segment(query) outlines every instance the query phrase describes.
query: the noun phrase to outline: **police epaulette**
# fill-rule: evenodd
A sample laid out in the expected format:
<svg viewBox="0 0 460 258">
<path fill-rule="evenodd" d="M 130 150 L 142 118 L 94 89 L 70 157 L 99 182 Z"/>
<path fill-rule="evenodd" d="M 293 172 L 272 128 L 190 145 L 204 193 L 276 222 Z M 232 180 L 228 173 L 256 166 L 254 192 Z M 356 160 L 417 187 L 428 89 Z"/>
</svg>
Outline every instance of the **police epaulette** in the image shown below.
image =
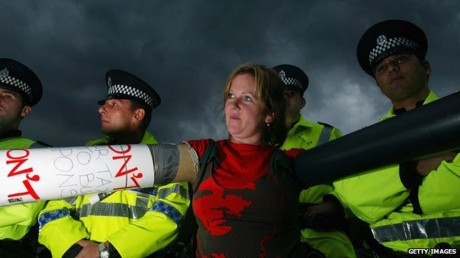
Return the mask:
<svg viewBox="0 0 460 258">
<path fill-rule="evenodd" d="M 38 145 L 40 145 L 40 147 L 53 147 L 53 146 L 44 142 L 35 140 L 35 143 Z"/>
<path fill-rule="evenodd" d="M 328 127 L 335 128 L 331 125 L 323 122 L 318 121 L 317 123 L 322 125 L 326 127 Z"/>
</svg>

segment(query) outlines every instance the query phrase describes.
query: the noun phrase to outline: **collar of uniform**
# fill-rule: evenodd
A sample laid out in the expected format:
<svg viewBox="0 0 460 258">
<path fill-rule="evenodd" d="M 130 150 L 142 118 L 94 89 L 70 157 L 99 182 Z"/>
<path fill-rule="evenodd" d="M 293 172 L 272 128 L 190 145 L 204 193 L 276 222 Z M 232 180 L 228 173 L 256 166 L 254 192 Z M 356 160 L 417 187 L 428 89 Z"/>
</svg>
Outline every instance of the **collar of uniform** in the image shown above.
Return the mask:
<svg viewBox="0 0 460 258">
<path fill-rule="evenodd" d="M 431 90 L 429 94 L 427 97 L 424 101 L 421 101 L 417 102 L 416 106 L 418 107 L 429 103 L 434 101 L 438 99 L 437 95 L 432 91 Z M 406 110 L 401 111 L 398 109 L 395 110 L 393 106 L 384 117 L 379 120 L 380 121 L 381 121 L 399 114 L 404 112 Z"/>
<path fill-rule="evenodd" d="M 393 111 L 394 115 L 398 115 L 406 112 L 407 110 L 404 108 L 400 108 L 398 109 L 394 109 Z M 416 108 L 421 106 L 424 105 L 424 101 L 426 100 L 421 100 L 416 103 Z"/>
<path fill-rule="evenodd" d="M 312 128 L 314 123 L 310 122 L 303 117 L 303 115 L 301 115 L 298 122 L 289 130 L 288 134 L 295 132 L 299 130 L 305 130 L 302 128 Z"/>
<path fill-rule="evenodd" d="M 158 143 L 154 136 L 148 132 L 146 130 L 144 134 L 144 135 L 140 143 L 141 144 L 156 144 Z"/>
<path fill-rule="evenodd" d="M 103 136 L 105 137 L 93 140 L 87 142 L 86 145 L 92 146 L 97 145 L 107 145 L 112 143 L 112 138 L 108 136 Z M 157 144 L 157 142 L 153 135 L 146 131 L 145 132 L 141 141 L 141 142 L 134 144 Z"/>
<path fill-rule="evenodd" d="M 14 137 L 18 137 L 22 136 L 22 134 L 21 130 L 13 129 L 15 130 L 11 130 L 7 132 L 0 136 L 0 139 L 4 139 Z"/>
</svg>

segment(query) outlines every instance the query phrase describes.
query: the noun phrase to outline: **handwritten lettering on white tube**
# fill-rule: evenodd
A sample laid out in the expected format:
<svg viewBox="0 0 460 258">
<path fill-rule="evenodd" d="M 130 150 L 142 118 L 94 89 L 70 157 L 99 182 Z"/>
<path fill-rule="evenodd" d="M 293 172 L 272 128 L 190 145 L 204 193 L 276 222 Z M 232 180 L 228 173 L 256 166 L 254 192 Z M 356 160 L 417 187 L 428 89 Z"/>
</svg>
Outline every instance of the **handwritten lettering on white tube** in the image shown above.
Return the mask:
<svg viewBox="0 0 460 258">
<path fill-rule="evenodd" d="M 154 169 L 151 155 L 147 145 L 110 145 L 106 146 L 92 146 L 39 149 L 22 149 L 0 150 L 0 206 L 43 200 L 58 199 L 92 193 L 104 192 L 123 189 L 152 187 L 154 183 Z"/>
</svg>

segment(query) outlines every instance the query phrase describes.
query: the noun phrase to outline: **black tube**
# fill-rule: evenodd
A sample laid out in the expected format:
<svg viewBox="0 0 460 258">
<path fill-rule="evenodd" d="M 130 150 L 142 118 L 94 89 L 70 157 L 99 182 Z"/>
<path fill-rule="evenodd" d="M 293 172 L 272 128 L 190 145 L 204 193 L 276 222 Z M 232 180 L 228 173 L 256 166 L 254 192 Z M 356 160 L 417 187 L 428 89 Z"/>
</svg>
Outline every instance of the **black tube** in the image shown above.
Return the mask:
<svg viewBox="0 0 460 258">
<path fill-rule="evenodd" d="M 364 128 L 304 152 L 297 156 L 295 160 L 295 168 L 297 176 L 308 186 L 324 183 L 386 165 L 395 164 L 447 151 L 455 150 L 460 148 L 460 91 L 408 112 Z"/>
</svg>

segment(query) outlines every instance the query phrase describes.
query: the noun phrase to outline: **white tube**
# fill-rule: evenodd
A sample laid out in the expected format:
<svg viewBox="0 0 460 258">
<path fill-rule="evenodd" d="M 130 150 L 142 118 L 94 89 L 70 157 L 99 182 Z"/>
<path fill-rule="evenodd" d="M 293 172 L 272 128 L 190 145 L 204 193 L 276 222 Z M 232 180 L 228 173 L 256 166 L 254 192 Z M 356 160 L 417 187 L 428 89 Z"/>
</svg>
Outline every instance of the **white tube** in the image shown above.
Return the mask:
<svg viewBox="0 0 460 258">
<path fill-rule="evenodd" d="M 151 153 L 147 145 L 110 145 L 108 146 L 92 146 L 56 148 L 0 150 L 0 206 L 43 200 L 58 199 L 84 194 L 104 192 L 123 189 L 151 187 L 154 185 L 154 167 Z"/>
</svg>

